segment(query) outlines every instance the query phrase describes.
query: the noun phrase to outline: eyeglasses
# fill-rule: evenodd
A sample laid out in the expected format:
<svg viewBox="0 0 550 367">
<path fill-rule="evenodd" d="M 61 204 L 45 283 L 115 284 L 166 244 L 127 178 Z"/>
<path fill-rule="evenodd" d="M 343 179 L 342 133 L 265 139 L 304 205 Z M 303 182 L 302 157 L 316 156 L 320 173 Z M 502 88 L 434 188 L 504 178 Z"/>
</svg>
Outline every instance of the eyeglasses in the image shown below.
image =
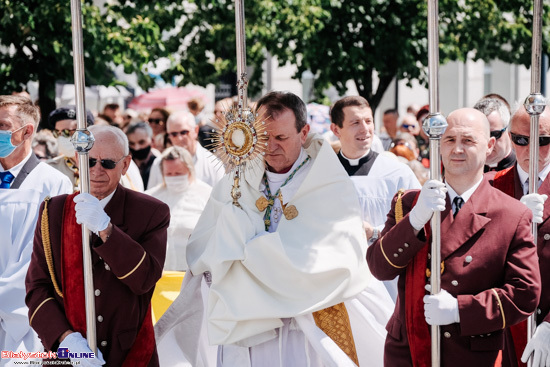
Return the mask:
<svg viewBox="0 0 550 367">
<path fill-rule="evenodd" d="M 511 139 L 513 143 L 519 146 L 525 146 L 529 145 L 530 138 L 527 136 L 511 133 Z M 550 144 L 550 136 L 539 136 L 539 146 L 545 146 L 549 144 Z"/>
<path fill-rule="evenodd" d="M 412 145 L 408 143 L 410 142 L 402 141 L 398 141 L 396 142 L 392 142 L 390 146 L 390 150 L 396 147 L 397 146 L 404 146 L 408 148 L 409 150 L 413 151 Z"/>
<path fill-rule="evenodd" d="M 170 136 L 175 138 L 179 136 L 180 135 L 184 136 L 188 135 L 190 131 L 188 130 L 183 130 L 179 132 L 170 132 L 169 134 Z"/>
<path fill-rule="evenodd" d="M 416 125 L 410 124 L 402 124 L 401 127 L 405 129 L 416 128 Z"/>
<path fill-rule="evenodd" d="M 117 164 L 125 158 L 126 157 L 122 157 L 121 159 L 115 162 L 115 161 L 108 159 L 104 159 L 100 160 L 100 163 L 103 168 L 106 169 L 110 170 L 115 168 Z M 89 167 L 91 168 L 95 166 L 98 161 L 96 158 L 89 158 Z"/>
<path fill-rule="evenodd" d="M 157 119 L 149 118 L 148 121 L 151 125 L 152 124 L 164 125 L 164 120 L 162 119 Z"/>
<path fill-rule="evenodd" d="M 66 137 L 69 138 L 75 133 L 76 129 L 68 129 L 58 130 L 56 129 L 52 131 L 53 136 L 56 138 L 60 136 Z"/>
<path fill-rule="evenodd" d="M 500 139 L 504 131 L 506 131 L 507 127 L 505 127 L 499 130 L 491 131 L 490 130 L 490 135 L 491 137 L 495 137 L 496 140 Z"/>
</svg>

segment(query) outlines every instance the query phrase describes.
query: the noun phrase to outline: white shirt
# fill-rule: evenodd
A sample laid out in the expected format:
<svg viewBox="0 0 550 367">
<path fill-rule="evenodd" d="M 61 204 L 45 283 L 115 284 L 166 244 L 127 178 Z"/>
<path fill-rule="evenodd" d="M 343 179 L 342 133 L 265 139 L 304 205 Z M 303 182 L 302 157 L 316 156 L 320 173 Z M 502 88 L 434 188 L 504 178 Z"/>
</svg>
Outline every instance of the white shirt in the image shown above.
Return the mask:
<svg viewBox="0 0 550 367">
<path fill-rule="evenodd" d="M 528 182 L 529 174 L 523 170 L 519 164 L 517 164 L 517 169 L 520 182 L 521 182 L 524 194 L 528 194 L 529 192 Z M 538 188 L 542 184 L 550 172 L 550 164 L 549 164 L 541 171 L 539 173 L 539 179 Z"/>
<path fill-rule="evenodd" d="M 371 149 L 368 149 L 365 154 L 358 158 L 354 159 L 353 159 L 346 157 L 342 150 L 340 152 L 343 158 L 344 158 L 348 161 L 351 166 L 358 166 L 361 159 L 365 157 L 370 153 Z"/>
<path fill-rule="evenodd" d="M 13 167 L 7 170 L 3 168 L 3 167 L 0 162 L 0 172 L 3 172 L 8 171 L 15 177 L 17 177 L 23 167 L 30 158 L 33 153 L 32 150 L 31 151 L 23 160 Z"/>
<path fill-rule="evenodd" d="M 448 182 L 445 182 L 447 189 L 447 193 L 448 193 L 451 204 L 453 203 L 455 197 L 460 196 L 463 200 L 465 204 L 479 186 L 483 180 L 483 176 L 479 181 L 470 188 L 460 195 L 459 196 L 453 188 L 452 188 Z"/>
</svg>

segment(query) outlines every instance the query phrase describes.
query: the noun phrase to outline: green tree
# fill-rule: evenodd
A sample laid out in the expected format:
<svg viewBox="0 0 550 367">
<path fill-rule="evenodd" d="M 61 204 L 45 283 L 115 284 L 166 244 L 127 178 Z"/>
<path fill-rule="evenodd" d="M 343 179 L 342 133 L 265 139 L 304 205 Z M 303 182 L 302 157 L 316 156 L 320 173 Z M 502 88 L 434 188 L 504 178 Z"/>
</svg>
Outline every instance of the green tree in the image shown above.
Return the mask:
<svg viewBox="0 0 550 367">
<path fill-rule="evenodd" d="M 427 2 L 423 0 L 296 0 L 289 1 L 267 0 L 245 0 L 246 23 L 247 62 L 255 72 L 250 76 L 252 92 L 257 92 L 261 86 L 259 74 L 266 50 L 277 57 L 280 64 L 291 62 L 299 68 L 294 78 L 298 79 L 302 72 L 309 69 L 316 75 L 315 88 L 319 95 L 331 84 L 344 94 L 346 81 L 353 80 L 360 95 L 368 99 L 375 110 L 392 79 L 427 82 Z M 440 63 L 452 60 L 479 59 L 487 61 L 495 59 L 529 66 L 531 41 L 531 0 L 440 0 Z M 194 0 L 184 13 L 185 22 L 178 37 L 173 38 L 167 46 L 172 52 L 187 46 L 174 60 L 174 65 L 165 75 L 182 75 L 185 83 L 203 84 L 216 81 L 222 75 L 235 71 L 235 47 L 234 10 L 232 1 Z M 550 18 L 545 16 L 545 47 L 548 52 L 548 26 Z M 546 4 L 545 15 L 550 10 Z"/>
<path fill-rule="evenodd" d="M 44 117 L 55 108 L 55 81 L 65 81 L 70 82 L 74 81 L 73 70 L 70 1 L 44 0 L 28 0 L 24 1 L 0 0 L 0 93 L 8 94 L 23 87 L 30 81 L 39 81 L 39 102 Z M 94 5 L 92 0 L 85 0 L 82 6 L 83 20 L 83 36 L 86 84 L 108 85 L 117 83 L 112 70 L 115 65 L 123 65 L 126 73 L 137 73 L 140 85 L 145 88 L 154 84 L 145 67 L 148 62 L 153 61 L 167 54 L 162 41 L 162 30 L 172 28 L 175 20 L 172 1 L 129 1 L 107 5 L 101 9 Z"/>
</svg>

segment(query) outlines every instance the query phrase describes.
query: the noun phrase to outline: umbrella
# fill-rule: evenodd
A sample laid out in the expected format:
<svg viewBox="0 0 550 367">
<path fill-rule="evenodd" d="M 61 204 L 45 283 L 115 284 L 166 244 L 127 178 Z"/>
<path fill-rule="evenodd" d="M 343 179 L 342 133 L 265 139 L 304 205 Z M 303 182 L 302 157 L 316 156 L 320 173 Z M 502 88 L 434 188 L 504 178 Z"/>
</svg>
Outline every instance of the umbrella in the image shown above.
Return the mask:
<svg viewBox="0 0 550 367">
<path fill-rule="evenodd" d="M 183 109 L 187 109 L 187 102 L 193 98 L 200 98 L 206 101 L 207 97 L 203 91 L 199 89 L 176 87 L 168 87 L 170 88 L 159 89 L 143 94 L 135 98 L 129 103 L 128 108 L 139 110 L 150 110 L 157 107 L 165 107 L 174 110 Z"/>
</svg>

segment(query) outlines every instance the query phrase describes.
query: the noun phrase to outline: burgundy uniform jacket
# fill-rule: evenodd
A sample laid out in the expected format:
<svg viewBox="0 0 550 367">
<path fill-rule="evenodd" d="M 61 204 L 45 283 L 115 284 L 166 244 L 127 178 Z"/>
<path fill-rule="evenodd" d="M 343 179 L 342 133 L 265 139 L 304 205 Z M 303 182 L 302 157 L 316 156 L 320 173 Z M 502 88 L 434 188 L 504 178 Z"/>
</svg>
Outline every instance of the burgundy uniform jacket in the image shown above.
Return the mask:
<svg viewBox="0 0 550 367">
<path fill-rule="evenodd" d="M 445 264 L 441 277 L 441 287 L 458 299 L 460 322 L 441 327 L 441 366 L 493 366 L 504 340 L 503 329 L 527 318 L 536 307 L 540 293 L 540 278 L 537 256 L 531 233 L 531 213 L 527 207 L 491 186 L 485 179 L 454 218 L 448 196 L 445 211 L 441 213 L 441 258 Z M 404 218 L 396 225 L 395 214 L 395 198 L 381 237 L 367 250 L 367 260 L 371 271 L 375 277 L 381 280 L 389 280 L 398 276 L 398 297 L 395 310 L 387 326 L 388 335 L 386 341 L 384 357 L 385 365 L 394 367 L 412 366 L 405 320 L 405 287 L 407 266 L 426 242 L 422 237 L 423 231 L 416 237 L 408 217 L 418 190 L 412 190 L 405 193 L 402 199 Z"/>
<path fill-rule="evenodd" d="M 94 279 L 97 344 L 108 366 L 121 366 L 134 341 L 149 307 L 155 284 L 161 276 L 165 258 L 168 225 L 170 216 L 168 206 L 161 202 L 144 194 L 129 190 L 119 185 L 105 210 L 113 225 L 113 232 L 105 243 L 95 235 L 92 236 L 92 258 Z M 59 338 L 63 332 L 72 328 L 65 315 L 63 300 L 55 291 L 47 266 L 42 239 L 41 223 L 44 204 L 42 204 L 34 239 L 33 252 L 26 280 L 27 297 L 26 302 L 29 308 L 29 317 L 31 325 L 38 335 L 47 350 L 57 351 Z M 61 271 L 61 226 L 66 194 L 52 198 L 48 206 L 50 237 L 55 275 L 58 285 L 62 288 Z M 158 357 L 155 350 L 148 366 L 158 366 Z"/>
<path fill-rule="evenodd" d="M 550 202 L 548 199 L 544 205 L 543 223 L 538 224 L 537 241 L 537 251 L 539 259 L 539 263 L 541 274 L 542 288 L 540 302 L 536 311 L 537 319 L 537 325 L 544 321 L 550 322 L 550 219 Z M 511 168 L 499 177 L 495 179 L 495 187 L 509 185 L 514 188 L 514 197 L 519 200 L 523 195 L 523 191 L 517 171 L 516 164 Z M 540 186 L 538 193 L 550 196 L 550 176 Z M 496 182 L 497 181 L 506 181 L 504 182 Z"/>
</svg>

